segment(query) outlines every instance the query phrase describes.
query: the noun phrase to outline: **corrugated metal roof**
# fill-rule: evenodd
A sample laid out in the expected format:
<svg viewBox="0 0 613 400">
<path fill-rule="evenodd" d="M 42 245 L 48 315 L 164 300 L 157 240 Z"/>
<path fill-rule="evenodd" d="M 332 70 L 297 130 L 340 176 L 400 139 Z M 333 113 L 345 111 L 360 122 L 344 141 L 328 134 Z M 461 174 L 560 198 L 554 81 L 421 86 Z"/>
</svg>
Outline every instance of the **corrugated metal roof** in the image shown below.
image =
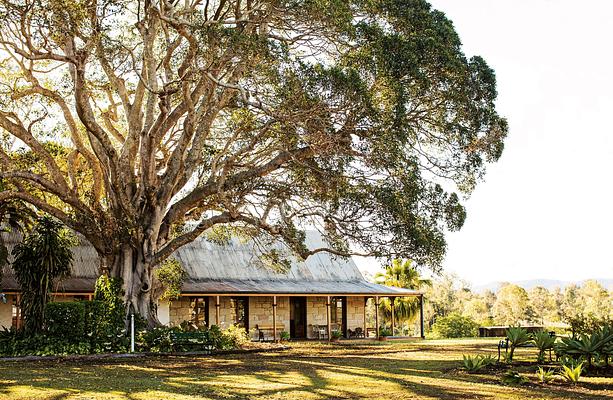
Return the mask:
<svg viewBox="0 0 613 400">
<path fill-rule="evenodd" d="M 288 271 L 277 271 L 262 265 L 251 242 L 245 243 L 235 239 L 226 245 L 215 244 L 199 237 L 193 242 L 177 250 L 173 256 L 183 264 L 188 276 L 183 286 L 183 292 L 187 294 L 320 294 L 417 295 L 419 291 L 389 287 L 368 282 L 364 278 L 351 258 L 346 259 L 334 256 L 325 252 L 316 253 L 305 261 L 294 260 Z M 74 261 L 71 277 L 58 283 L 58 291 L 75 292 L 90 292 L 98 275 L 99 260 L 93 247 L 82 238 L 80 244 L 73 249 Z M 5 267 L 2 288 L 6 291 L 15 291 L 20 288 L 12 275 L 10 268 Z M 313 249 L 325 246 L 319 232 L 309 231 L 306 238 L 306 247 Z M 16 233 L 7 233 L 3 235 L 10 249 L 20 239 Z"/>
</svg>

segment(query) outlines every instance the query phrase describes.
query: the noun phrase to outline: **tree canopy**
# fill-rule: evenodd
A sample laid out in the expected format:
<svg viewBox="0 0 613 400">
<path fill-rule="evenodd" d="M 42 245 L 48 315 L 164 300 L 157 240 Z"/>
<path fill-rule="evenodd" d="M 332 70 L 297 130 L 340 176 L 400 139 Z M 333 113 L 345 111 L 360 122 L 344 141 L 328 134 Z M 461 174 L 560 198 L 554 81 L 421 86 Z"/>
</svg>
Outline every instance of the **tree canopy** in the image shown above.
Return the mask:
<svg viewBox="0 0 613 400">
<path fill-rule="evenodd" d="M 460 229 L 466 216 L 459 196 L 469 193 L 485 172 L 486 164 L 500 158 L 508 126 L 495 110 L 496 84 L 494 72 L 481 57 L 466 57 L 450 20 L 423 0 L 278 0 L 189 0 L 180 2 L 121 0 L 0 0 L 0 141 L 0 176 L 9 185 L 0 192 L 0 201 L 20 199 L 52 215 L 87 238 L 102 257 L 101 273 L 124 278 L 126 301 L 149 316 L 155 267 L 181 246 L 204 234 L 218 241 L 234 233 L 264 241 L 282 239 L 291 253 L 303 258 L 321 250 L 344 256 L 357 253 L 383 257 L 410 258 L 439 270 L 445 249 L 444 231 Z M 327 247 L 308 250 L 304 244 L 304 229 L 315 228 L 325 234 Z M 274 253 L 269 260 L 282 264 L 284 256 Z"/>
</svg>

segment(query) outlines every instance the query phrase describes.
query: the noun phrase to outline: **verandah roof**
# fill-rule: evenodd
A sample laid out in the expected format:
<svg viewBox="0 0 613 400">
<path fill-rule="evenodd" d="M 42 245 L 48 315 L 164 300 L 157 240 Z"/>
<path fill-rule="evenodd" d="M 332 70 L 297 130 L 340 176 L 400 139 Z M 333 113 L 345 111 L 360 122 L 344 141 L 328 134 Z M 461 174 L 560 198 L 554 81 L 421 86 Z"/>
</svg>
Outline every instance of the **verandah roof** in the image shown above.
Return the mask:
<svg viewBox="0 0 613 400">
<path fill-rule="evenodd" d="M 352 260 L 333 256 L 328 253 L 320 252 L 303 261 L 294 260 L 288 271 L 278 271 L 265 267 L 260 263 L 252 244 L 233 239 L 228 245 L 218 245 L 201 238 L 177 250 L 174 254 L 188 273 L 182 289 L 184 294 L 254 294 L 323 295 L 330 294 L 400 296 L 409 296 L 420 295 L 419 291 L 383 286 L 366 281 Z M 88 293 L 93 292 L 94 282 L 98 275 L 98 259 L 95 251 L 89 243 L 82 239 L 78 247 L 73 248 L 74 260 L 71 277 L 58 283 L 57 292 Z M 5 267 L 4 276 L 1 287 L 5 292 L 18 291 L 19 287 L 12 274 L 10 268 Z M 307 232 L 306 245 L 311 249 L 326 246 L 318 232 Z M 19 239 L 16 233 L 3 234 L 10 250 Z"/>
</svg>

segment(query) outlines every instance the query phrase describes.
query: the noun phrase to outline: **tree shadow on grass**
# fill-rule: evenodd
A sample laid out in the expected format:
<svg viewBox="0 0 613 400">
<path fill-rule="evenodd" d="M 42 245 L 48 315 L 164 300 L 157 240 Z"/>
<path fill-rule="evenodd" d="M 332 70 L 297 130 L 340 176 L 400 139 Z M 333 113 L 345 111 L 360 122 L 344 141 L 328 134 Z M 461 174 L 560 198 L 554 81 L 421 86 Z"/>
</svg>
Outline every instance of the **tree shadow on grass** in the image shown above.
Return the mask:
<svg viewBox="0 0 613 400">
<path fill-rule="evenodd" d="M 10 382 L 0 387 L 0 396 L 10 398 L 13 389 L 21 385 L 40 390 L 60 390 L 61 394 L 51 393 L 42 399 L 62 400 L 81 394 L 117 394 L 117 398 L 130 399 L 148 397 L 147 392 L 159 397 L 174 394 L 196 398 L 257 398 L 261 397 L 300 398 L 309 395 L 314 398 L 384 398 L 388 396 L 399 398 L 482 399 L 496 398 L 510 390 L 520 391 L 523 397 L 556 398 L 590 398 L 589 394 L 578 392 L 574 389 L 565 387 L 534 387 L 510 389 L 485 376 L 451 373 L 458 365 L 458 361 L 441 359 L 398 359 L 405 350 L 391 352 L 389 348 L 379 348 L 369 352 L 333 350 L 329 352 L 324 349 L 311 355 L 297 350 L 288 354 L 246 354 L 218 357 L 155 357 L 127 360 L 109 360 L 92 362 L 49 362 L 0 364 L 0 379 Z"/>
</svg>

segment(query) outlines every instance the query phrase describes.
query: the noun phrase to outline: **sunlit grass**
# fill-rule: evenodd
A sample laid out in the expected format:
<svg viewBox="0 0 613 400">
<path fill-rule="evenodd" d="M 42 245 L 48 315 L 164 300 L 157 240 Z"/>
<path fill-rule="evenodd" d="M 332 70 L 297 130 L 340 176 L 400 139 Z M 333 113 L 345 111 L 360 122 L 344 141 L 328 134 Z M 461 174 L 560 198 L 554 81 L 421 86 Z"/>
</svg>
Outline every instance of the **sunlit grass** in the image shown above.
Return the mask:
<svg viewBox="0 0 613 400">
<path fill-rule="evenodd" d="M 613 396 L 613 378 L 586 378 L 578 386 L 562 385 L 545 386 L 532 383 L 524 387 L 509 387 L 501 385 L 498 376 L 486 373 L 466 374 L 459 367 L 462 354 L 496 354 L 496 339 L 474 339 L 470 340 L 433 340 L 429 341 L 347 342 L 336 345 L 317 343 L 293 343 L 290 350 L 276 353 L 242 354 L 207 357 L 156 357 L 133 359 L 86 361 L 0 362 L 0 399 L 48 399 L 52 400 L 113 399 L 129 400 L 152 399 L 184 400 L 189 399 L 289 399 L 361 398 L 378 399 L 462 399 L 466 398 L 489 399 L 540 399 L 609 398 Z M 519 349 L 516 360 L 534 360 L 536 352 L 532 349 Z M 532 366 L 523 366 L 523 373 L 531 373 Z"/>
</svg>

